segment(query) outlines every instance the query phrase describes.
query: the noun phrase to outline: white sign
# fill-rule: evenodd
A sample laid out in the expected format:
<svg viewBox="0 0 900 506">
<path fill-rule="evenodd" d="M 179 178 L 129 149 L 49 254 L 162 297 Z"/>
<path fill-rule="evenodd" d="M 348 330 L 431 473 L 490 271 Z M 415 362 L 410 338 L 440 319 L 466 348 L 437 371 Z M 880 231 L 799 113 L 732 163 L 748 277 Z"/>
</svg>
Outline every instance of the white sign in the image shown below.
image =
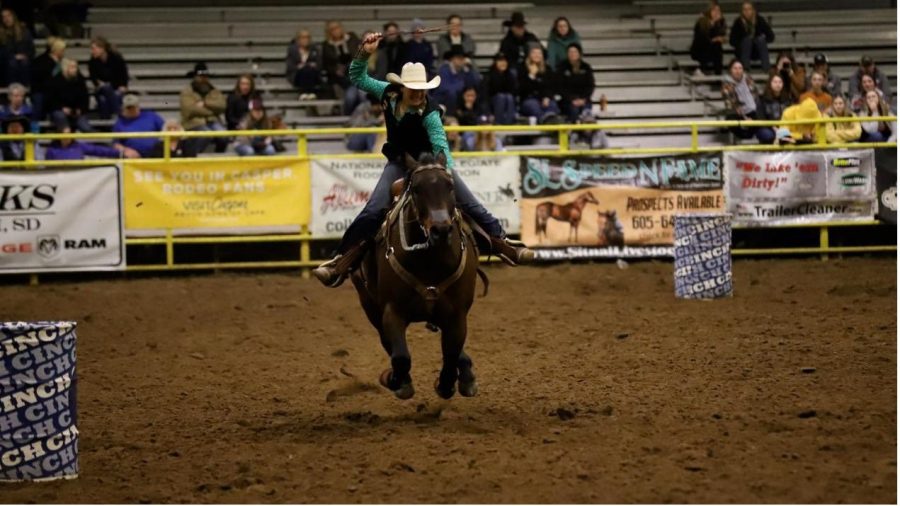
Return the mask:
<svg viewBox="0 0 900 506">
<path fill-rule="evenodd" d="M 350 224 L 366 203 L 385 166 L 384 159 L 314 159 L 311 166 L 312 200 L 311 233 L 318 238 L 340 238 Z M 506 231 L 511 234 L 518 234 L 520 230 L 520 219 L 518 201 L 521 197 L 519 178 L 519 156 L 498 156 L 494 157 L 459 157 L 454 159 L 456 171 L 482 204 L 498 218 Z"/>
<path fill-rule="evenodd" d="M 120 170 L 115 166 L 92 168 L 0 171 L 0 272 L 11 273 L 50 271 L 107 270 L 120 270 L 125 268 L 125 247 L 123 239 L 122 198 Z"/>
</svg>

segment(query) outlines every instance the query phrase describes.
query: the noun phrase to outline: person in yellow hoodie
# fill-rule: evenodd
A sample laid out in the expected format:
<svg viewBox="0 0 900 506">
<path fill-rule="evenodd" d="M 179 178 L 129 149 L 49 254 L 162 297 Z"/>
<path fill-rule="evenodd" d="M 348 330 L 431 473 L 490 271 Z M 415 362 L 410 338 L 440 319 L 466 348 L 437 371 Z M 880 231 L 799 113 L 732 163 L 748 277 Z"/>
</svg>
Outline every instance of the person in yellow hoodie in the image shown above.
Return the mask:
<svg viewBox="0 0 900 506">
<path fill-rule="evenodd" d="M 807 98 L 799 103 L 785 109 L 781 119 L 784 121 L 818 119 L 822 117 L 817 105 L 815 101 L 811 98 Z M 816 124 L 809 124 L 793 125 L 786 125 L 789 136 L 778 135 L 778 141 L 782 143 L 805 144 L 816 142 Z"/>
<path fill-rule="evenodd" d="M 829 144 L 847 143 L 858 141 L 862 133 L 861 124 L 858 122 L 831 122 L 826 124 L 826 139 Z M 843 118 L 844 117 L 856 117 L 847 105 L 847 101 L 843 95 L 839 94 L 833 97 L 831 108 L 825 113 L 827 117 Z"/>
</svg>

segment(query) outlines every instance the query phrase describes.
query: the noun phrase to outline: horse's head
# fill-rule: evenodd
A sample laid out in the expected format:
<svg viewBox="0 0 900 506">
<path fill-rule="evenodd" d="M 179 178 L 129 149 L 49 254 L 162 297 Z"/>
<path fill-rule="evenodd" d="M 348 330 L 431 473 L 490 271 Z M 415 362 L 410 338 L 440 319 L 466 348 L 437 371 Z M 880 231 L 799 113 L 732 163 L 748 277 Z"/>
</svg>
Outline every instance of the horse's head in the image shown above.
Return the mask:
<svg viewBox="0 0 900 506">
<path fill-rule="evenodd" d="M 581 195 L 581 199 L 582 197 L 586 203 L 591 203 L 597 205 L 599 204 L 598 200 L 596 199 L 590 191 L 588 191 Z"/>
<path fill-rule="evenodd" d="M 409 175 L 409 188 L 416 219 L 427 237 L 429 245 L 433 246 L 444 241 L 448 238 L 453 226 L 456 214 L 455 209 L 455 199 L 453 179 L 446 167 L 447 159 L 443 152 L 435 156 L 425 154 L 417 161 L 407 154 L 405 160 Z"/>
</svg>

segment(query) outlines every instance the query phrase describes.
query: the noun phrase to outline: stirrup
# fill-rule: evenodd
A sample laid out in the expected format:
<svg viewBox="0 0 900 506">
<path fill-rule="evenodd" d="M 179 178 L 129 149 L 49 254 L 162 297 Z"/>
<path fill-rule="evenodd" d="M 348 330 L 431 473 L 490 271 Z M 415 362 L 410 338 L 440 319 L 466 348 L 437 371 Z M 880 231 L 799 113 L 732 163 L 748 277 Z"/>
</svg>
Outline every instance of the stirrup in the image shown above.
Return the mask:
<svg viewBox="0 0 900 506">
<path fill-rule="evenodd" d="M 312 270 L 313 275 L 322 283 L 327 287 L 334 288 L 338 287 L 347 279 L 347 274 L 341 274 L 334 268 L 341 257 L 340 255 L 324 263 Z"/>
<path fill-rule="evenodd" d="M 533 262 L 535 256 L 533 251 L 528 248 L 525 244 L 520 241 L 513 240 L 506 238 L 491 238 L 492 245 L 492 249 L 498 258 L 499 258 L 507 264 L 514 267 L 519 265 Z"/>
</svg>

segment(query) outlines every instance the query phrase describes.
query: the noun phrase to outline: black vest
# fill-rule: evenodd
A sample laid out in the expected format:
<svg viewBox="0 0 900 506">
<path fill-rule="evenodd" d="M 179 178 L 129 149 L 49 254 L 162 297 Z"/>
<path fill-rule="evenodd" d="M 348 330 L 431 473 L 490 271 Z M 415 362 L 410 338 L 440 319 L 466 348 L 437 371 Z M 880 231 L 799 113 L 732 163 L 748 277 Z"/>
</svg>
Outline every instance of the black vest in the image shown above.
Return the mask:
<svg viewBox="0 0 900 506">
<path fill-rule="evenodd" d="M 392 98 L 396 98 L 398 103 L 402 98 L 399 85 L 391 84 L 384 92 L 382 96 L 382 102 L 387 133 L 387 139 L 382 149 L 382 153 L 386 156 L 389 161 L 402 161 L 403 155 L 407 153 L 418 161 L 421 154 L 426 153 L 433 154 L 433 148 L 427 131 L 424 126 L 424 118 L 435 110 L 440 111 L 426 98 L 424 114 L 405 114 L 399 121 L 396 117 L 390 103 Z"/>
</svg>

